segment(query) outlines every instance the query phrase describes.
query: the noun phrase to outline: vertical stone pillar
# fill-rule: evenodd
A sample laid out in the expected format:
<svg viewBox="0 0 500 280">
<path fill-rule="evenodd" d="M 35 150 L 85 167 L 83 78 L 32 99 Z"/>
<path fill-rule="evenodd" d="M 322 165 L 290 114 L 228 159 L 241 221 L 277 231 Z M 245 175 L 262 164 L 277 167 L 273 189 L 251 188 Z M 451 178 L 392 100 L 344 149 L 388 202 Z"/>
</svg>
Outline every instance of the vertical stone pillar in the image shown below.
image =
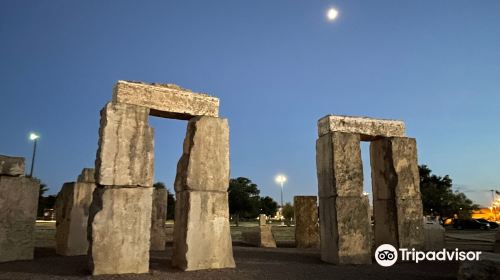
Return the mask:
<svg viewBox="0 0 500 280">
<path fill-rule="evenodd" d="M 318 218 L 317 196 L 294 196 L 295 220 L 295 242 L 297 248 L 319 248 L 320 242 L 319 235 Z"/>
<path fill-rule="evenodd" d="M 1 207 L 0 216 L 0 262 L 20 260 L 29 260 L 33 259 L 34 249 L 34 231 L 37 213 L 40 184 L 38 181 L 31 178 L 23 177 L 24 173 L 24 158 L 0 156 L 0 203 Z"/>
<path fill-rule="evenodd" d="M 91 182 L 72 182 L 64 184 L 60 192 L 58 193 L 55 207 L 56 209 L 56 254 L 67 256 L 83 255 L 87 254 L 88 248 L 87 231 L 89 210 L 92 199 L 92 194 L 95 188 L 95 183 Z M 86 179 L 83 177 L 79 177 L 80 180 Z"/>
<path fill-rule="evenodd" d="M 423 214 L 419 183 L 419 174 L 417 160 L 417 151 L 415 139 L 403 137 L 391 137 L 372 141 L 370 147 L 371 162 L 375 225 L 375 245 L 390 244 L 396 247 L 423 249 L 424 241 Z"/>
<path fill-rule="evenodd" d="M 172 261 L 173 265 L 184 270 L 193 270 L 235 267 L 232 251 L 232 246 L 229 223 L 228 195 L 227 190 L 229 183 L 229 129 L 227 119 L 203 116 L 190 119 L 183 147 L 183 154 L 178 164 L 175 185 L 176 197 L 174 233 L 174 244 Z"/>
<path fill-rule="evenodd" d="M 360 135 L 340 132 L 331 132 L 319 137 L 316 146 L 316 158 L 318 182 L 320 222 L 321 248 L 321 259 L 326 262 L 338 264 L 362 264 L 371 263 L 371 247 L 369 209 L 368 198 L 363 195 L 363 173 L 360 146 Z"/>
<path fill-rule="evenodd" d="M 165 250 L 166 236 L 166 225 L 165 225 L 167 213 L 167 203 L 168 193 L 166 189 L 162 188 L 155 188 L 153 192 L 152 214 L 151 217 L 151 241 L 150 250 L 157 251 L 161 251 Z"/>
<path fill-rule="evenodd" d="M 145 273 L 149 272 L 149 258 L 152 198 L 153 188 L 153 129 L 148 125 L 149 108 L 132 105 L 108 103 L 101 112 L 101 120 L 99 146 L 97 154 L 95 175 L 97 186 L 94 192 L 89 215 L 88 231 L 89 249 L 89 267 L 93 275 L 108 274 Z"/>
</svg>

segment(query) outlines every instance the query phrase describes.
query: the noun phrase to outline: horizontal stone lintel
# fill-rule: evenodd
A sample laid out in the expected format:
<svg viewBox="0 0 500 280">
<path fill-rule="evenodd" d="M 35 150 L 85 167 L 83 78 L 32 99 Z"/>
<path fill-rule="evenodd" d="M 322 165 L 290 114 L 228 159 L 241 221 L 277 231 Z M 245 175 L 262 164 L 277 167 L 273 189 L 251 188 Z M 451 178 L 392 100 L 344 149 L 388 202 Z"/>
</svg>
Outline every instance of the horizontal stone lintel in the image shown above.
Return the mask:
<svg viewBox="0 0 500 280">
<path fill-rule="evenodd" d="M 207 116 L 218 117 L 219 113 L 219 99 L 205 94 L 196 93 L 172 84 L 150 84 L 139 82 L 120 81 L 114 86 L 113 97 L 113 103 L 122 103 L 150 108 L 150 115 L 159 117 L 175 119 L 187 120 L 195 116 Z"/>
<path fill-rule="evenodd" d="M 365 117 L 346 116 L 334 115 L 328 115 L 318 120 L 318 136 L 320 137 L 331 132 L 355 133 L 361 135 L 361 141 L 370 141 L 385 137 L 405 137 L 405 125 L 403 121 L 395 120 L 378 119 Z"/>
</svg>

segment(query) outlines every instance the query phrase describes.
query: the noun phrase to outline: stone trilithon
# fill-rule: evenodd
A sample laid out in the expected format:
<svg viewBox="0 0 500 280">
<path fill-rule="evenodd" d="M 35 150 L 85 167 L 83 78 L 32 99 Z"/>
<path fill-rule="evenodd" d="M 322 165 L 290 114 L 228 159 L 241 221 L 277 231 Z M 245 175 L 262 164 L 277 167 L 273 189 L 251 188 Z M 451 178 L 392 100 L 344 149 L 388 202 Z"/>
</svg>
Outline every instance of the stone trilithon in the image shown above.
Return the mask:
<svg viewBox="0 0 500 280">
<path fill-rule="evenodd" d="M 405 124 L 400 121 L 330 115 L 318 120 L 318 139 L 316 145 L 316 154 L 318 182 L 321 244 L 321 257 L 323 261 L 338 264 L 362 264 L 371 263 L 372 255 L 370 209 L 368 197 L 363 194 L 363 169 L 361 157 L 360 141 L 371 141 L 370 151 L 373 194 L 374 234 L 375 246 L 387 243 L 397 247 L 422 248 L 424 243 L 422 209 L 422 203 L 419 188 L 416 141 L 405 136 Z"/>
<path fill-rule="evenodd" d="M 90 210 L 88 235 L 89 241 L 89 266 L 93 275 L 106 274 L 145 273 L 149 271 L 149 250 L 157 247 L 158 240 L 149 232 L 162 228 L 154 224 L 156 219 L 151 217 L 153 201 L 153 130 L 148 123 L 149 115 L 178 119 L 189 120 L 182 156 L 179 161 L 175 183 L 177 201 L 175 212 L 173 265 L 186 270 L 234 267 L 228 214 L 227 188 L 229 181 L 229 129 L 227 120 L 218 117 L 219 99 L 207 95 L 194 93 L 174 85 L 153 84 L 119 81 L 114 88 L 113 100 L 101 110 L 101 121 L 95 173 L 96 185 Z"/>
</svg>

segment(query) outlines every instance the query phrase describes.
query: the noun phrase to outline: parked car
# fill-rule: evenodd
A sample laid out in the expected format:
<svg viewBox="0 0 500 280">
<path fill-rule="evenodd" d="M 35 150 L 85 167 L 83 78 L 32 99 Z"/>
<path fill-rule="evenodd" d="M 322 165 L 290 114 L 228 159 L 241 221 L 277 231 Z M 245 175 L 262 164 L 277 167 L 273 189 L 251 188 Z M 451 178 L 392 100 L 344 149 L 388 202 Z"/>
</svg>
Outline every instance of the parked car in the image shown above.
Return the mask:
<svg viewBox="0 0 500 280">
<path fill-rule="evenodd" d="M 457 229 L 477 229 L 486 230 L 490 229 L 490 224 L 487 222 L 482 222 L 475 219 L 455 219 L 453 223 L 453 227 Z"/>
<path fill-rule="evenodd" d="M 485 219 L 474 219 L 476 220 L 484 223 L 488 223 L 490 225 L 490 229 L 495 229 L 499 227 L 498 223 L 494 222 L 488 221 Z"/>
</svg>

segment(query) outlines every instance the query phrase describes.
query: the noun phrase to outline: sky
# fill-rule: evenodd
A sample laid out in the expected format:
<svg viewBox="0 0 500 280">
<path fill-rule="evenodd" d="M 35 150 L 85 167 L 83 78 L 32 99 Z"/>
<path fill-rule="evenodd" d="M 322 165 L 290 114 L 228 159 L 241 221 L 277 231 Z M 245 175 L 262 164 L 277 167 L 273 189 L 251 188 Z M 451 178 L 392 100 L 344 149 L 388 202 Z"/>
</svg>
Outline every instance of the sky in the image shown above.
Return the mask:
<svg viewBox="0 0 500 280">
<path fill-rule="evenodd" d="M 315 148 L 318 119 L 328 114 L 354 115 L 404 120 L 408 135 L 417 139 L 419 163 L 427 165 L 437 175 L 448 175 L 454 180 L 454 189 L 462 191 L 476 202 L 487 206 L 491 197 L 491 190 L 500 188 L 500 1 L 441 0 L 407 1 L 388 0 L 302 1 L 281 0 L 267 1 L 19 1 L 1 0 L 0 7 L 0 154 L 25 157 L 29 168 L 33 144 L 27 137 L 31 130 L 40 133 L 34 174 L 49 186 L 51 195 L 57 193 L 64 182 L 75 181 L 82 168 L 93 167 L 97 148 L 100 109 L 111 99 L 113 85 L 119 80 L 171 83 L 220 98 L 220 115 L 229 119 L 231 148 L 231 177 L 245 176 L 258 184 L 262 195 L 268 195 L 279 201 L 280 189 L 273 179 L 282 172 L 289 178 L 284 187 L 284 201 L 292 201 L 294 195 L 317 195 Z M 155 131 L 155 180 L 164 182 L 172 189 L 187 122 L 149 117 Z M 365 190 L 370 193 L 368 142 L 361 147 L 365 170 Z M 326 18 L 326 11 L 333 6 L 340 12 L 338 18 L 330 23 Z"/>
</svg>

